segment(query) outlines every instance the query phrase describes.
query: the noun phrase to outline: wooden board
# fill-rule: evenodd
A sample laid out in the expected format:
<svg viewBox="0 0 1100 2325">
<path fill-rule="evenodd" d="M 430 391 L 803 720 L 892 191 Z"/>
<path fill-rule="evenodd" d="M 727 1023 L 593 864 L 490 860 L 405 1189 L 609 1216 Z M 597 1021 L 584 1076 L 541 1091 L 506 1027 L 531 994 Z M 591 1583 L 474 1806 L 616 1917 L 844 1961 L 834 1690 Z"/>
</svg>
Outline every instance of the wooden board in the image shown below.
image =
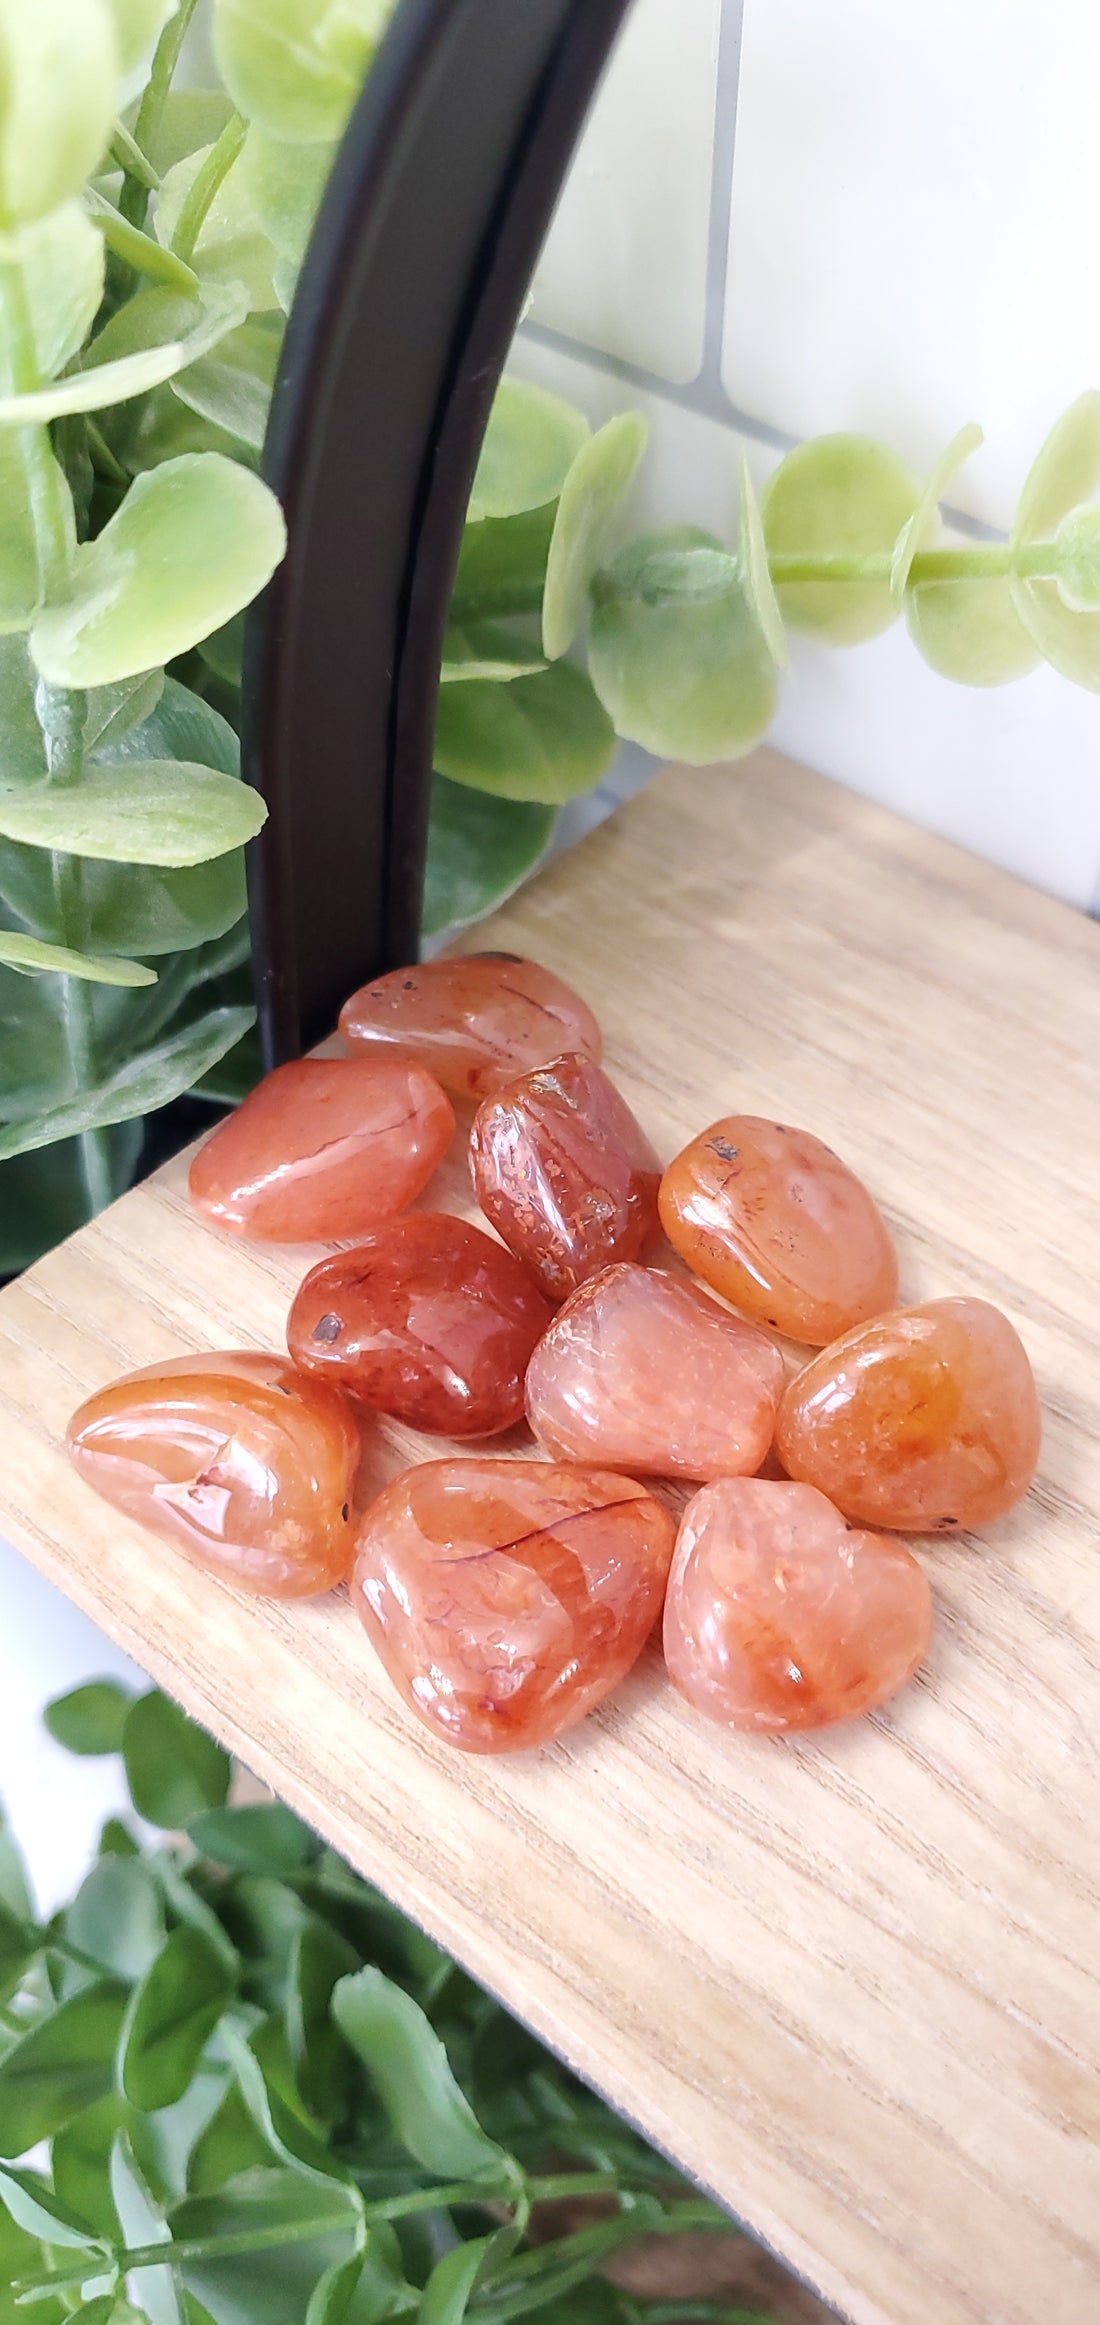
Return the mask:
<svg viewBox="0 0 1100 2325">
<path fill-rule="evenodd" d="M 55 1253 L 0 1298 L 0 1526 L 128 1650 L 603 2091 L 860 2325 L 1094 2325 L 1100 2310 L 1100 1546 L 1100 1206 L 1100 928 L 838 788 L 761 753 L 734 771 L 672 772 L 498 914 L 485 941 L 528 952 L 572 978 L 604 1019 L 612 1072 L 666 1154 L 723 1110 L 770 1112 L 819 1132 L 867 1178 L 897 1229 L 908 1297 L 969 1290 L 1004 1305 L 1032 1351 L 1048 1418 L 1040 1482 L 1025 1504 L 982 1542 L 923 1546 L 939 1614 L 928 1670 L 887 1714 L 802 1742 L 725 1739 L 673 1698 L 653 1657 L 597 1716 L 541 1756 L 491 1762 L 448 1753 L 414 1725 L 388 1688 L 343 1597 L 292 1608 L 240 1599 L 114 1516 L 71 1475 L 58 1444 L 72 1405 L 114 1374 L 180 1349 L 278 1344 L 289 1293 L 311 1255 L 234 1244 L 191 1218 L 177 1162 Z M 390 1464 L 413 1456 L 395 1434 Z"/>
</svg>

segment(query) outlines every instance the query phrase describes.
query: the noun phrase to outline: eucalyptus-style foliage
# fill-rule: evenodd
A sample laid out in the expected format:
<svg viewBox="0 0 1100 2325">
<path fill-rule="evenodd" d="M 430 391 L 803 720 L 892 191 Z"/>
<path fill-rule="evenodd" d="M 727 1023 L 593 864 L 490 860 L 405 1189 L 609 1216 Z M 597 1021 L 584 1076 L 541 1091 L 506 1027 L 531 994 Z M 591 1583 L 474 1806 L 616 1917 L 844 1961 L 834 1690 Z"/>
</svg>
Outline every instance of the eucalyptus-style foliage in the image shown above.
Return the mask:
<svg viewBox="0 0 1100 2325">
<path fill-rule="evenodd" d="M 284 1806 L 227 1804 L 230 1764 L 209 1737 L 157 1691 L 134 1697 L 110 1681 L 83 1686 L 47 1709 L 49 1732 L 78 1754 L 122 1752 L 134 1807 L 161 1835 L 144 1848 L 121 1818 L 104 1828 L 98 1856 L 68 1907 L 41 1922 L 12 1836 L 0 1821 L 0 2325 L 60 2325 L 69 2316 L 102 2325 L 366 2325 L 403 2317 L 433 2325 L 502 2325 L 526 2315 L 552 2325 L 665 2325 L 686 2314 L 726 2325 L 768 2325 L 707 2301 L 695 2309 L 628 2298 L 597 2272 L 639 2236 L 734 2228 Z M 573 2206 L 565 2234 L 534 2208 L 564 2199 Z"/>
<path fill-rule="evenodd" d="M 256 1074 L 241 847 L 263 818 L 238 765 L 242 613 L 282 554 L 282 514 L 256 472 L 288 307 L 336 146 L 393 0 L 212 0 L 219 88 L 177 89 L 172 80 L 195 0 L 0 0 L 0 1129 L 0 1272 L 20 1265 L 124 1186 L 138 1161 L 144 1116 L 194 1088 L 220 1102 L 240 1096 Z M 756 497 L 745 463 L 737 541 L 681 526 L 624 540 L 624 511 L 645 448 L 644 422 L 625 413 L 597 431 L 558 397 L 510 378 L 498 393 L 471 498 L 442 663 L 425 909 L 427 931 L 472 922 L 508 894 L 546 852 L 560 807 L 598 782 L 620 736 L 692 763 L 738 756 L 759 739 L 773 714 L 789 627 L 846 646 L 901 620 L 931 667 L 966 684 L 999 684 L 1046 660 L 1074 682 L 1100 689 L 1100 394 L 1082 396 L 1039 452 L 1007 544 L 944 545 L 938 505 L 981 432 L 964 428 L 923 483 L 889 447 L 858 435 L 831 435 L 792 450 Z"/>
</svg>

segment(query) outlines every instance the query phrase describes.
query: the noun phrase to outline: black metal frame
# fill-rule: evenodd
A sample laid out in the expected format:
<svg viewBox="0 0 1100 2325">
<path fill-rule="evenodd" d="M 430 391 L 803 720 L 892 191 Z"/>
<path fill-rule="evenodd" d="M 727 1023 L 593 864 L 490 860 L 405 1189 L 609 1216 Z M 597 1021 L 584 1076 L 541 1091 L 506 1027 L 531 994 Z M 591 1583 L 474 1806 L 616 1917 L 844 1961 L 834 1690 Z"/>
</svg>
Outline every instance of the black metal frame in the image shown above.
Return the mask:
<svg viewBox="0 0 1100 2325">
<path fill-rule="evenodd" d="M 417 956 L 437 689 L 446 612 L 478 450 L 527 287 L 586 112 L 630 0 L 402 0 L 340 149 L 302 272 L 273 401 L 264 467 L 288 514 L 289 554 L 249 624 L 245 665 L 245 773 L 269 801 L 270 816 L 250 869 L 262 1035 L 268 1065 L 296 1055 L 330 1028 L 340 1002 L 364 978 Z"/>
</svg>

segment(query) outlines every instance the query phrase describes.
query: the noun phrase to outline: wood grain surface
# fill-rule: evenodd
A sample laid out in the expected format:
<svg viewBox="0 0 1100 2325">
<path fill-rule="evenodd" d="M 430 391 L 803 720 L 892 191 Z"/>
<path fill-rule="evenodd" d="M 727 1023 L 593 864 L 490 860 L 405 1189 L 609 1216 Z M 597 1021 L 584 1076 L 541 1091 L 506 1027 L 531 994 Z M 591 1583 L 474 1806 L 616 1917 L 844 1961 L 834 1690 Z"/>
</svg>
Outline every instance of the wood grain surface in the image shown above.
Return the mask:
<svg viewBox="0 0 1100 2325">
<path fill-rule="evenodd" d="M 707 1726 L 670 1692 L 655 1656 L 584 1726 L 539 1755 L 486 1762 L 447 1751 L 411 1721 L 378 1668 L 344 1596 L 295 1606 L 242 1599 L 111 1513 L 70 1473 L 59 1442 L 68 1412 L 94 1385 L 176 1350 L 278 1345 L 290 1293 L 314 1254 L 224 1239 L 189 1215 L 182 1159 L 121 1201 L 0 1297 L 0 1526 L 154 1675 L 841 2311 L 863 2325 L 1089 2325 L 1100 2317 L 1100 1545 L 1100 1204 L 1100 928 L 1026 887 L 835 787 L 761 752 L 735 770 L 672 772 L 504 909 L 478 941 L 528 952 L 574 981 L 605 1022 L 610 1068 L 665 1155 L 725 1110 L 769 1112 L 820 1133 L 867 1179 L 897 1231 L 907 1297 L 971 1291 L 1001 1304 L 1026 1338 L 1045 1403 L 1046 1445 L 1036 1490 L 984 1539 L 920 1545 L 938 1605 L 933 1653 L 923 1676 L 885 1714 L 802 1741 L 734 1740 Z M 440 1449 L 395 1431 L 379 1448 L 379 1471 Z"/>
</svg>

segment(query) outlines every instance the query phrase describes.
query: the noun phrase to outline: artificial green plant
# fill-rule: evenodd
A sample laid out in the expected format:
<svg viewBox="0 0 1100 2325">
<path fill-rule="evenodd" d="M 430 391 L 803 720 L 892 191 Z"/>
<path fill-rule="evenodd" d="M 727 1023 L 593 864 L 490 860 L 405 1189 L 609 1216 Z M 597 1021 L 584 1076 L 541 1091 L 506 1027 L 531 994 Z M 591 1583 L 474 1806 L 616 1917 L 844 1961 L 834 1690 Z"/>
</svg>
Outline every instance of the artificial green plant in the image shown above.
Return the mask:
<svg viewBox="0 0 1100 2325">
<path fill-rule="evenodd" d="M 232 1100 L 256 1075 L 242 853 L 264 810 L 238 777 L 241 615 L 280 557 L 282 514 L 257 472 L 283 326 L 335 147 L 384 25 L 390 0 L 212 0 L 218 88 L 177 87 L 175 71 L 196 0 L 0 0 L 0 1272 L 18 1267 L 125 1186 L 138 1163 L 145 1117 L 187 1092 Z M 919 653 L 947 677 L 985 685 L 1022 675 L 1043 657 L 1075 682 L 1100 687 L 1100 394 L 1082 396 L 1039 452 L 1007 542 L 943 544 L 938 504 L 980 432 L 965 428 L 923 483 L 889 447 L 852 434 L 816 439 L 781 460 L 758 498 L 743 463 L 738 541 L 682 526 L 623 541 L 623 513 L 645 446 L 642 420 L 624 413 L 596 432 L 560 398 L 507 379 L 495 404 L 465 529 L 441 674 L 425 910 L 427 931 L 474 920 L 518 883 L 547 849 L 560 806 L 598 782 L 621 736 L 692 763 L 734 757 L 758 741 L 773 716 L 788 627 L 851 645 L 904 617 Z"/>
</svg>

